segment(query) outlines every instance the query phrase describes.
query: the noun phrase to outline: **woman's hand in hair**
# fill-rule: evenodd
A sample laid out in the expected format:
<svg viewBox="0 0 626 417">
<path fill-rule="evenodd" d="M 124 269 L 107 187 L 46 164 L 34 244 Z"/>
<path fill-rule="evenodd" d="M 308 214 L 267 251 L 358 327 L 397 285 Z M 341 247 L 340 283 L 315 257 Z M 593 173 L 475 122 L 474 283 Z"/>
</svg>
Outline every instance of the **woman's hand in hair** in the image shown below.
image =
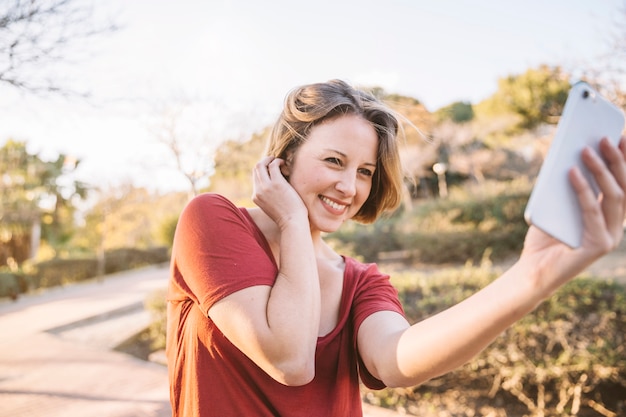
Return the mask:
<svg viewBox="0 0 626 417">
<path fill-rule="evenodd" d="M 256 165 L 253 172 L 253 181 L 254 189 L 252 199 L 281 229 L 287 224 L 293 221 L 307 221 L 308 215 L 307 210 L 302 200 L 295 190 L 289 183 L 281 171 L 281 167 L 286 163 L 283 159 L 268 156 L 259 161 Z"/>
</svg>

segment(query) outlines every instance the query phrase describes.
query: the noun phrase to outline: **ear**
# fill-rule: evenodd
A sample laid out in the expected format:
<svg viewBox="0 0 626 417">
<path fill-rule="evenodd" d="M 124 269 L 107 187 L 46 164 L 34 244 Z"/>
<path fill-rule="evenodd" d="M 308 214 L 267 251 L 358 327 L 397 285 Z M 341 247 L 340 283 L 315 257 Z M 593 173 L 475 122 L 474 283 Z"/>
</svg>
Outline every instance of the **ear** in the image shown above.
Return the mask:
<svg viewBox="0 0 626 417">
<path fill-rule="evenodd" d="M 293 164 L 293 160 L 294 154 L 293 150 L 291 150 L 286 152 L 285 158 L 285 162 L 280 168 L 281 172 L 285 177 L 289 177 L 290 174 L 292 169 Z"/>
</svg>

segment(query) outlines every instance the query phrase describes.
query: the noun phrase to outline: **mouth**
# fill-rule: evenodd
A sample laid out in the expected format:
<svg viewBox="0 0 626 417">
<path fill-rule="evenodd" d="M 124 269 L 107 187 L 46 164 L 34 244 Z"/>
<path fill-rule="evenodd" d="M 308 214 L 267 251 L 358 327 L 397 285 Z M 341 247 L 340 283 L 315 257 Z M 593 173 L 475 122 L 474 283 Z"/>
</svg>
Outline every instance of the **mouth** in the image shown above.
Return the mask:
<svg viewBox="0 0 626 417">
<path fill-rule="evenodd" d="M 348 207 L 347 205 L 336 202 L 324 196 L 320 195 L 319 198 L 323 203 L 335 211 L 339 212 L 343 212 Z"/>
</svg>

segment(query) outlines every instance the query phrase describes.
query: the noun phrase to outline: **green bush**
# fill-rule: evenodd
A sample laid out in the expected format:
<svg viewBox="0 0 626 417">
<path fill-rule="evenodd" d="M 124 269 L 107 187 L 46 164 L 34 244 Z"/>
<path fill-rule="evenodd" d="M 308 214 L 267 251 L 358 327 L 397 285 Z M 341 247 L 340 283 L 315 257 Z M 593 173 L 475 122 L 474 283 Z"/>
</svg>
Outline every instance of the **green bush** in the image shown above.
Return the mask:
<svg viewBox="0 0 626 417">
<path fill-rule="evenodd" d="M 105 255 L 105 273 L 110 274 L 149 265 L 164 263 L 169 261 L 169 252 L 167 246 L 147 249 L 123 248 L 107 251 Z"/>
<path fill-rule="evenodd" d="M 48 288 L 86 280 L 97 275 L 97 262 L 95 258 L 90 259 L 54 259 L 47 261 L 41 262 L 35 265 L 36 272 L 33 277 L 33 282 L 34 288 Z"/>
<path fill-rule="evenodd" d="M 444 407 L 444 398 L 453 398 L 467 409 L 482 410 L 488 414 L 501 416 L 617 416 L 626 414 L 626 287 L 607 281 L 590 278 L 579 278 L 560 289 L 555 295 L 509 329 L 481 354 L 462 368 L 413 389 L 388 389 L 378 392 L 367 391 L 365 397 L 371 403 L 410 411 L 423 410 L 424 404 Z M 460 301 L 488 283 L 496 275 L 482 268 L 465 268 L 459 271 L 442 271 L 431 277 L 400 276 L 398 286 L 409 319 L 413 322 L 419 321 Z"/>
<path fill-rule="evenodd" d="M 528 227 L 524 219 L 524 210 L 529 196 L 527 184 L 522 181 L 487 185 L 474 193 L 457 189 L 450 193 L 450 198 L 432 200 L 416 203 L 415 207 L 388 218 L 381 219 L 373 225 L 346 224 L 342 229 L 329 235 L 329 240 L 339 252 L 359 259 L 373 262 L 380 261 L 384 252 L 396 252 L 404 254 L 405 261 L 434 264 L 478 262 L 488 250 L 495 259 L 503 259 L 509 256 L 518 254 L 521 250 Z"/>
<path fill-rule="evenodd" d="M 15 299 L 21 293 L 25 291 L 25 281 L 23 275 L 11 272 L 0 272 L 0 298 L 5 297 Z"/>
<path fill-rule="evenodd" d="M 0 272 L 0 298 L 5 297 L 16 298 L 22 293 L 41 288 L 47 288 L 74 283 L 98 277 L 98 259 L 94 256 L 89 257 L 65 259 L 57 258 L 29 265 L 28 273 Z M 169 249 L 165 247 L 155 247 L 157 248 L 143 249 L 126 248 L 113 250 L 105 252 L 105 273 L 109 274 L 145 266 L 169 262 Z"/>
<path fill-rule="evenodd" d="M 354 257 L 363 261 L 374 262 L 378 261 L 381 253 L 401 250 L 404 246 L 400 243 L 401 233 L 397 231 L 396 224 L 397 218 L 382 218 L 372 225 L 364 225 L 352 222 L 345 225 L 340 230 L 333 233 L 328 241 L 337 251 L 345 255 Z"/>
<path fill-rule="evenodd" d="M 150 345 L 152 350 L 155 351 L 165 348 L 166 338 L 167 314 L 167 301 L 166 296 L 167 290 L 161 289 L 153 292 L 147 297 L 144 303 L 145 308 L 149 311 L 152 317 L 152 321 L 148 329 L 148 334 L 151 341 Z"/>
</svg>

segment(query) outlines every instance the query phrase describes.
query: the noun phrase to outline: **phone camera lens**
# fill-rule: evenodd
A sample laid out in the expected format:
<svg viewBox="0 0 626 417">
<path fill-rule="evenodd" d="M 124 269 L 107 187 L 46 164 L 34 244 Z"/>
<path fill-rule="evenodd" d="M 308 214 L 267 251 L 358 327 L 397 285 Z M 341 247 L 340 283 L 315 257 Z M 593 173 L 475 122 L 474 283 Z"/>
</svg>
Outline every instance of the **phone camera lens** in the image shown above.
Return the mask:
<svg viewBox="0 0 626 417">
<path fill-rule="evenodd" d="M 584 90 L 582 94 L 583 99 L 587 99 L 590 95 L 589 91 L 588 90 Z"/>
</svg>

